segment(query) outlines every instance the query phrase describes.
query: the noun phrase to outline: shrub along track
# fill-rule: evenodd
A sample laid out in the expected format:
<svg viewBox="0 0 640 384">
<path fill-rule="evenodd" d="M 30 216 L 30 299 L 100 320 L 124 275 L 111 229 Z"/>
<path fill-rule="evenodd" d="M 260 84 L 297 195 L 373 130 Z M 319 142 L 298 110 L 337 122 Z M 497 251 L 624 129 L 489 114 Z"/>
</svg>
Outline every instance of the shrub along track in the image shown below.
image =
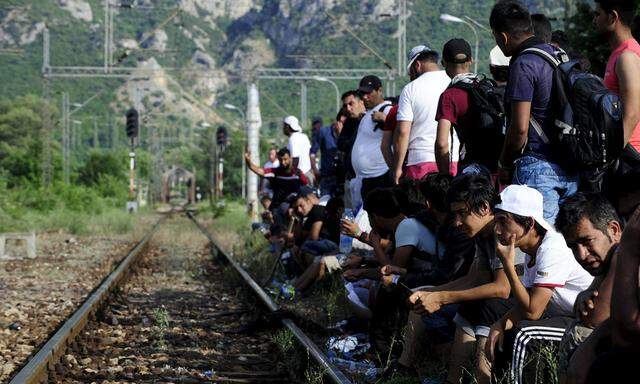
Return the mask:
<svg viewBox="0 0 640 384">
<path fill-rule="evenodd" d="M 272 338 L 276 331 L 273 326 L 282 324 L 292 332 L 334 382 L 345 383 L 349 382 L 340 372 L 328 363 L 320 351 L 291 320 L 270 316 L 278 309 L 273 302 L 239 265 L 218 249 L 208 233 L 193 219 L 205 236 L 199 233 L 183 218 L 167 220 L 153 236 L 153 244 L 147 252 L 142 252 L 152 235 L 147 236 L 136 249 L 139 257 L 135 257 L 127 263 L 127 259 L 114 272 L 122 276 L 110 276 L 102 282 L 114 282 L 113 287 L 99 287 L 82 307 L 69 320 L 84 318 L 76 324 L 66 323 L 18 374 L 11 383 L 50 381 L 62 383 L 120 382 L 163 382 L 194 383 L 203 381 L 257 383 L 297 381 L 288 368 L 282 364 Z M 240 295 L 230 286 L 228 269 L 220 265 L 225 259 L 251 289 L 254 296 Z M 125 283 L 123 277 L 135 263 L 137 267 Z"/>
</svg>

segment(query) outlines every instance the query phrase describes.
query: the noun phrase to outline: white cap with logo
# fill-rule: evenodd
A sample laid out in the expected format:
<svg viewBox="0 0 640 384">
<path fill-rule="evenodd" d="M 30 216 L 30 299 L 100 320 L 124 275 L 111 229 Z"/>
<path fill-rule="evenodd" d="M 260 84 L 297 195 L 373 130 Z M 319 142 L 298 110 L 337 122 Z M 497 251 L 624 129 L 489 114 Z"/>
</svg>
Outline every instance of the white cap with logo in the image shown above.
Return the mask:
<svg viewBox="0 0 640 384">
<path fill-rule="evenodd" d="M 438 56 L 438 52 L 432 49 L 425 45 L 420 45 L 413 47 L 409 52 L 407 56 L 408 63 L 407 66 L 407 72 L 409 73 L 411 67 L 413 63 L 421 53 L 429 52 L 430 53 L 434 53 Z"/>
<path fill-rule="evenodd" d="M 542 194 L 538 191 L 525 185 L 509 185 L 500 193 L 501 202 L 494 208 L 507 212 L 525 217 L 531 217 L 546 230 L 551 231 L 555 231 L 554 227 L 547 222 L 543 216 L 544 207 Z"/>
<path fill-rule="evenodd" d="M 283 123 L 288 125 L 293 131 L 297 132 L 301 132 L 302 130 L 298 120 L 295 116 L 291 115 L 284 118 Z"/>
</svg>

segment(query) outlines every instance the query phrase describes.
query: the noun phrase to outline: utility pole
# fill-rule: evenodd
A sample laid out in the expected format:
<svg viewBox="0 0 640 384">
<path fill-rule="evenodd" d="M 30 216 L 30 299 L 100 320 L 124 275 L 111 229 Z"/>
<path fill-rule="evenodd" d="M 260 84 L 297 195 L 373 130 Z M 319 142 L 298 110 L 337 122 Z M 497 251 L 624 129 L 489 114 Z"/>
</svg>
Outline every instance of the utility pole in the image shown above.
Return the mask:
<svg viewBox="0 0 640 384">
<path fill-rule="evenodd" d="M 69 184 L 70 180 L 70 173 L 69 154 L 70 150 L 69 123 L 69 102 L 68 93 L 63 92 L 62 97 L 61 120 L 62 134 L 62 144 L 63 180 L 65 184 Z"/>
<path fill-rule="evenodd" d="M 254 163 L 260 163 L 259 152 L 259 141 L 260 127 L 262 123 L 261 119 L 259 103 L 259 94 L 257 86 L 252 83 L 247 86 L 248 99 L 247 108 L 247 138 L 249 151 L 251 154 L 251 161 Z M 247 201 L 249 206 L 249 215 L 256 221 L 258 209 L 258 177 L 254 173 L 250 173 L 248 179 Z"/>
<path fill-rule="evenodd" d="M 98 149 L 100 145 L 99 146 L 98 127 L 97 119 L 94 115 L 93 120 L 93 144 L 92 142 L 93 146 L 94 149 Z"/>
<path fill-rule="evenodd" d="M 300 122 L 303 129 L 307 126 L 307 85 L 305 80 L 300 80 L 301 90 L 300 94 L 301 100 L 301 111 Z"/>
<path fill-rule="evenodd" d="M 50 107 L 51 85 L 49 79 L 45 78 L 43 81 L 43 97 L 42 120 L 43 124 L 42 131 L 42 135 L 43 139 L 42 144 L 42 185 L 46 188 L 51 187 L 52 175 L 52 158 L 51 145 L 53 133 L 53 127 Z"/>
</svg>

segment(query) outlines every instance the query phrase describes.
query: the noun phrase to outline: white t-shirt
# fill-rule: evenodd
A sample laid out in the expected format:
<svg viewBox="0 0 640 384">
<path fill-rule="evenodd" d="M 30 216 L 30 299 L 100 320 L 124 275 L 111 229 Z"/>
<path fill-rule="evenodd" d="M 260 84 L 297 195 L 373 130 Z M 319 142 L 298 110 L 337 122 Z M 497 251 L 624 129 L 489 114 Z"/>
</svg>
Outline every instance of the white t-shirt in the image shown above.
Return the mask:
<svg viewBox="0 0 640 384">
<path fill-rule="evenodd" d="M 409 140 L 407 166 L 426 162 L 435 162 L 435 145 L 437 130 L 437 121 L 435 120 L 440 96 L 452 81 L 444 71 L 434 71 L 425 73 L 405 86 L 402 91 L 399 99 L 397 115 L 397 121 L 411 121 L 412 123 Z M 454 145 L 451 152 L 454 162 L 458 162 L 459 144 L 457 136 L 454 131 L 453 136 Z"/>
<path fill-rule="evenodd" d="M 524 275 L 521 281 L 526 288 L 541 287 L 553 288 L 554 292 L 547 306 L 547 313 L 551 316 L 561 315 L 566 316 L 572 316 L 574 303 L 578 294 L 588 288 L 593 280 L 592 276 L 577 263 L 563 236 L 557 232 L 548 230 L 536 254 L 535 264 L 530 268 L 528 266 L 531 260 L 531 256 L 526 254 Z"/>
<path fill-rule="evenodd" d="M 435 256 L 436 254 L 436 235 L 416 219 L 412 218 L 406 218 L 397 226 L 395 233 L 395 245 L 396 249 L 405 246 L 412 246 L 419 250 Z M 442 243 L 438 245 L 438 252 L 441 253 L 444 251 L 444 247 Z"/>
<path fill-rule="evenodd" d="M 377 177 L 382 175 L 388 171 L 388 167 L 385 161 L 380 148 L 383 136 L 383 129 L 375 129 L 375 123 L 372 119 L 373 113 L 381 109 L 385 106 L 392 103 L 385 101 L 367 112 L 360 121 L 358 128 L 356 139 L 353 146 L 351 156 L 352 165 L 356 175 L 360 177 L 367 178 Z"/>
<path fill-rule="evenodd" d="M 305 174 L 311 170 L 310 153 L 311 144 L 308 138 L 304 133 L 298 132 L 293 132 L 289 138 L 287 147 L 289 150 L 292 158 L 299 158 L 298 169 Z"/>
</svg>

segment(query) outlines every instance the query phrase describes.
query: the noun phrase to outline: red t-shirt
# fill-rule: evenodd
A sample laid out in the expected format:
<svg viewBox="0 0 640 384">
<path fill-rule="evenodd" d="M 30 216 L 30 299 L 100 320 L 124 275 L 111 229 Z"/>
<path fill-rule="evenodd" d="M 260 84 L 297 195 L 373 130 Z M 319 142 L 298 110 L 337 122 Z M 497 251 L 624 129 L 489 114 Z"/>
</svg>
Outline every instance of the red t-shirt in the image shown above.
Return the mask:
<svg viewBox="0 0 640 384">
<path fill-rule="evenodd" d="M 468 164 L 473 160 L 470 158 L 469 143 L 471 142 L 470 133 L 473 127 L 473 112 L 470 105 L 468 92 L 459 88 L 449 87 L 441 95 L 439 101 L 435 119 L 437 121 L 444 119 L 450 121 L 456 132 L 460 141 L 461 163 Z"/>
<path fill-rule="evenodd" d="M 623 52 L 628 50 L 633 52 L 640 57 L 640 44 L 633 38 L 625 41 L 612 52 L 607 63 L 604 81 L 605 86 L 613 92 L 619 94 L 620 89 L 617 75 L 615 69 L 617 61 L 620 56 Z M 640 121 L 635 128 L 629 142 L 636 150 L 640 151 Z"/>
<path fill-rule="evenodd" d="M 391 107 L 388 112 L 383 126 L 383 130 L 386 131 L 393 131 L 396 129 L 397 125 L 397 119 L 398 105 L 396 104 Z"/>
</svg>

